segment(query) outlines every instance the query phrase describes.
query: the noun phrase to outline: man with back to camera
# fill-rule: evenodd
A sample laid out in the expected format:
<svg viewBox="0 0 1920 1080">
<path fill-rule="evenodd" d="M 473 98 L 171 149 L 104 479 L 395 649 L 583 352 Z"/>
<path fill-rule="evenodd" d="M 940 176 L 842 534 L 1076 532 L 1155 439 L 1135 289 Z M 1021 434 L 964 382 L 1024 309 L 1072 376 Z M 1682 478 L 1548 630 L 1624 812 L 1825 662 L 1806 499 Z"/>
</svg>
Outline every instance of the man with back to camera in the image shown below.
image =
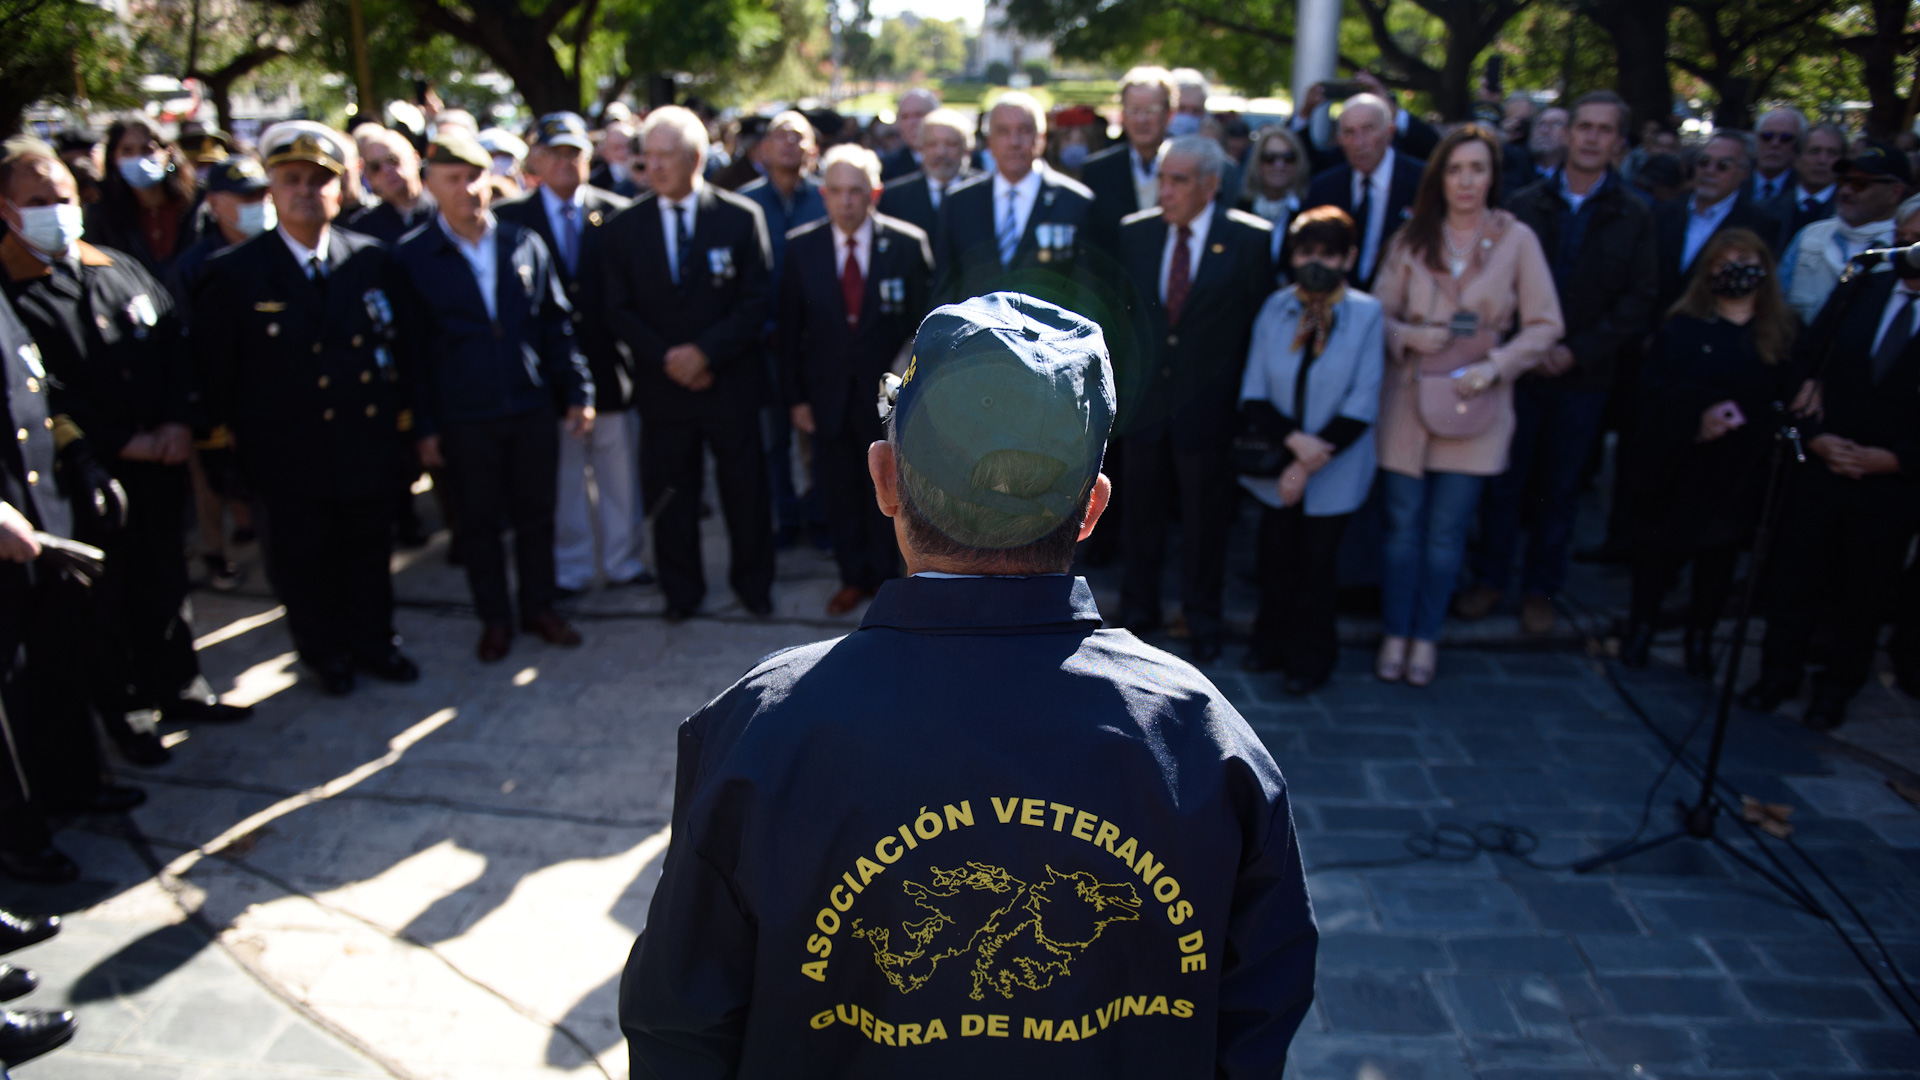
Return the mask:
<svg viewBox="0 0 1920 1080">
<path fill-rule="evenodd" d="M 855 634 L 773 655 L 682 726 L 671 845 L 643 932 L 622 978 L 620 1014 L 636 1077 L 1276 1076 L 1310 1002 L 1317 939 L 1280 772 L 1245 722 L 1202 675 L 1123 630 L 1104 630 L 1085 580 L 1069 576 L 1075 541 L 1093 532 L 1112 490 L 1099 465 L 1116 404 L 1104 339 L 1094 323 L 1027 295 L 997 293 L 936 310 L 920 327 L 905 378 L 890 388 L 887 439 L 868 449 L 869 473 L 912 576 L 885 583 Z"/>
</svg>

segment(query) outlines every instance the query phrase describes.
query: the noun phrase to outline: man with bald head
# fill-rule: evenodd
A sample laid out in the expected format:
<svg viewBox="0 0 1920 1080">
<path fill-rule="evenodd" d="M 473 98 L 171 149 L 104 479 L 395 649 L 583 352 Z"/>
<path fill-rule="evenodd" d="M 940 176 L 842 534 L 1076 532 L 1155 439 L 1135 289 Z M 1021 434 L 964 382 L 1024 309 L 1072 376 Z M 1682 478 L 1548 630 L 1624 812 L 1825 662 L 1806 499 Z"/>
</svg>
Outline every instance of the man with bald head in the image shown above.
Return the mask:
<svg viewBox="0 0 1920 1080">
<path fill-rule="evenodd" d="M 914 87 L 901 96 L 896 107 L 896 122 L 904 145 L 899 149 L 881 157 L 881 176 L 883 185 L 925 168 L 923 138 L 925 119 L 934 111 L 941 108 L 942 102 L 938 92 L 926 87 Z"/>
<path fill-rule="evenodd" d="M 360 141 L 363 173 L 369 186 L 381 202 L 362 209 L 340 223 L 341 227 L 376 238 L 391 246 L 415 228 L 434 220 L 439 208 L 432 194 L 425 189 L 418 152 L 404 136 L 390 129 L 378 129 L 367 133 Z"/>
<path fill-rule="evenodd" d="M 1425 163 L 1398 153 L 1393 146 L 1395 108 L 1378 94 L 1362 93 L 1346 100 L 1338 118 L 1338 139 L 1347 161 L 1316 176 L 1309 187 L 1305 208 L 1332 205 L 1351 215 L 1360 234 L 1360 256 L 1348 276 L 1352 286 L 1369 290 L 1392 235 L 1411 212 Z"/>
<path fill-rule="evenodd" d="M 1754 202 L 1765 203 L 1791 191 L 1796 181 L 1794 163 L 1803 146 L 1808 127 L 1807 117 L 1795 108 L 1776 108 L 1763 115 L 1754 130 L 1757 148 L 1751 184 L 1750 196 Z"/>
</svg>

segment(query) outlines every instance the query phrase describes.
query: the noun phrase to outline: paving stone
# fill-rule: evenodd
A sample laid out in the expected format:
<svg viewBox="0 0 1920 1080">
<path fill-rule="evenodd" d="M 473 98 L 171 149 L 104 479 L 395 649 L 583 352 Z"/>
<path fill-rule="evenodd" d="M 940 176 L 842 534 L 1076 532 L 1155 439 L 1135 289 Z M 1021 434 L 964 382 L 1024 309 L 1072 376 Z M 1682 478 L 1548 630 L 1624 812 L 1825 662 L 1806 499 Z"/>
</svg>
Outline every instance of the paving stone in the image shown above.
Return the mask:
<svg viewBox="0 0 1920 1080">
<path fill-rule="evenodd" d="M 1598 1019 L 1579 1024 L 1580 1032 L 1603 1060 L 1619 1066 L 1668 1065 L 1683 1065 L 1699 1060 L 1700 1051 L 1689 1028 L 1678 1024 L 1661 1024 L 1615 1019 Z"/>
<path fill-rule="evenodd" d="M 1360 764 L 1355 762 L 1315 761 L 1282 766 L 1290 793 L 1302 797 L 1360 799 L 1368 796 L 1367 781 Z"/>
<path fill-rule="evenodd" d="M 1316 1000 L 1332 1028 L 1337 1031 L 1414 1034 L 1451 1032 L 1452 1027 L 1436 1002 L 1430 988 L 1420 977 L 1412 975 L 1323 975 L 1316 981 Z"/>
<path fill-rule="evenodd" d="M 1781 974 L 1817 978 L 1836 978 L 1861 977 L 1865 974 L 1857 959 L 1830 935 L 1826 941 L 1781 941 L 1753 943 L 1752 947 L 1766 962 L 1768 967 Z"/>
<path fill-rule="evenodd" d="M 1682 938 L 1653 938 L 1635 935 L 1603 934 L 1583 934 L 1576 937 L 1580 950 L 1598 973 L 1713 972 L 1717 971 L 1714 959 L 1693 940 Z"/>
<path fill-rule="evenodd" d="M 1332 830 L 1387 832 L 1402 834 L 1412 831 L 1423 831 L 1429 827 L 1426 815 L 1420 810 L 1409 808 L 1373 806 L 1348 806 L 1329 804 L 1321 809 L 1320 819 L 1323 827 Z"/>
<path fill-rule="evenodd" d="M 1888 1069 L 1913 1069 L 1920 1066 L 1920 1035 L 1905 1027 L 1874 1030 L 1856 1030 L 1847 1032 L 1843 1037 L 1854 1058 L 1867 1068 Z"/>
<path fill-rule="evenodd" d="M 1745 1011 L 1734 995 L 1726 979 L 1676 976 L 1603 976 L 1596 979 L 1601 988 L 1613 1001 L 1619 1012 L 1628 1016 L 1719 1017 L 1738 1017 Z"/>
<path fill-rule="evenodd" d="M 1566 938 L 1537 936 L 1500 936 L 1496 937 L 1458 937 L 1448 940 L 1448 949 L 1462 971 L 1493 971 L 1526 972 L 1554 975 L 1578 974 L 1586 969 L 1581 957 Z"/>
<path fill-rule="evenodd" d="M 1385 925 L 1397 929 L 1484 931 L 1531 929 L 1530 921 L 1509 885 L 1496 881 L 1450 881 L 1426 879 L 1405 880 L 1385 878 L 1374 880 L 1372 889 Z"/>
<path fill-rule="evenodd" d="M 1764 974 L 1768 969 L 1761 955 L 1751 943 L 1739 939 L 1715 938 L 1706 942 L 1723 969 L 1734 974 Z"/>
<path fill-rule="evenodd" d="M 1531 911 L 1537 924 L 1547 930 L 1578 932 L 1633 933 L 1641 928 L 1613 885 L 1605 882 L 1515 881 L 1514 887 Z"/>
<path fill-rule="evenodd" d="M 1704 933 L 1745 933 L 1760 937 L 1783 937 L 1810 936 L 1812 930 L 1820 925 L 1812 917 L 1778 903 L 1730 895 L 1718 897 L 1653 897 L 1635 900 L 1636 906 L 1646 915 L 1653 932 Z"/>
<path fill-rule="evenodd" d="M 1372 795 L 1384 803 L 1433 803 L 1440 799 L 1426 768 L 1420 765 L 1369 762 L 1363 768 L 1370 782 Z"/>
<path fill-rule="evenodd" d="M 1455 1036 L 1415 1038 L 1335 1033 L 1301 1038 L 1294 1043 L 1285 1076 L 1301 1080 L 1471 1080 L 1476 1076 Z"/>
<path fill-rule="evenodd" d="M 1307 753 L 1316 758 L 1336 760 L 1367 760 L 1372 761 L 1401 759 L 1418 760 L 1422 757 L 1417 745 L 1410 736 L 1394 733 L 1335 730 L 1311 732 L 1304 737 Z"/>
<path fill-rule="evenodd" d="M 1481 975 L 1451 975 L 1438 974 L 1428 977 L 1438 999 L 1451 1017 L 1457 1029 L 1470 1035 L 1517 1036 L 1522 1034 L 1520 1023 L 1507 1001 L 1503 988 L 1497 978 Z M 1473 1052 L 1472 1056 L 1477 1063 L 1485 1062 L 1481 1055 Z"/>
<path fill-rule="evenodd" d="M 1781 1069 L 1794 1068 L 1844 1067 L 1850 1063 L 1831 1030 L 1817 1025 L 1770 1022 L 1705 1025 L 1701 1029 L 1709 1064 L 1716 1069 L 1751 1068 Z"/>
<path fill-rule="evenodd" d="M 1490 1072 L 1524 1068 L 1530 1076 L 1562 1076 L 1561 1070 L 1571 1069 L 1592 1075 L 1593 1057 L 1576 1038 L 1506 1037 L 1488 1037 L 1470 1036 L 1466 1039 L 1468 1055 L 1475 1062 L 1479 1076 L 1486 1077 Z"/>
<path fill-rule="evenodd" d="M 1885 1019 L 1887 1015 L 1877 992 L 1870 989 L 1870 984 L 1852 982 L 1770 979 L 1746 979 L 1739 982 L 1740 991 L 1761 1014 L 1787 1019 L 1853 1020 L 1876 1021 Z"/>
<path fill-rule="evenodd" d="M 1453 965 L 1443 945 L 1432 937 L 1323 932 L 1318 945 L 1317 969 L 1324 972 L 1361 970 L 1395 972 L 1448 969 Z"/>
</svg>

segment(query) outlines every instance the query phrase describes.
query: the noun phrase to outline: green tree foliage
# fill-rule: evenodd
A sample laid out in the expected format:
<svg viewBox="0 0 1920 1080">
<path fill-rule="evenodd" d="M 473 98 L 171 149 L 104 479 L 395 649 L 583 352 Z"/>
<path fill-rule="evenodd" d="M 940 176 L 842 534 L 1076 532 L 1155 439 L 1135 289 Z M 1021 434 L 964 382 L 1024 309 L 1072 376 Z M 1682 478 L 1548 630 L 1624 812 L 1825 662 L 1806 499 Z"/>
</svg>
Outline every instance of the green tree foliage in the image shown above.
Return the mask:
<svg viewBox="0 0 1920 1080">
<path fill-rule="evenodd" d="M 1755 104 L 1776 96 L 1778 80 L 1800 52 L 1834 57 L 1832 36 L 1820 18 L 1834 8 L 1831 0 L 1769 0 L 1763 4 L 1744 0 L 1679 0 L 1675 8 L 1673 48 L 1668 52 L 1672 64 L 1709 86 L 1715 99 L 1714 119 L 1717 126 L 1751 128 Z"/>
<path fill-rule="evenodd" d="M 856 74 L 867 79 L 888 78 L 917 80 L 960 73 L 966 66 L 966 26 L 961 20 L 942 21 L 909 14 L 880 20 L 864 65 Z"/>
<path fill-rule="evenodd" d="M 237 84 L 268 66 L 295 57 L 299 42 L 309 42 L 318 28 L 320 4 L 306 0 L 151 0 L 141 10 L 136 45 L 143 70 L 199 80 L 221 128 L 231 128 L 231 98 Z"/>
<path fill-rule="evenodd" d="M 117 107 L 137 101 L 134 85 L 139 71 L 132 62 L 132 49 L 110 12 L 80 0 L 0 0 L 0 89 L 0 133 L 17 133 L 27 108 L 41 99 L 72 107 Z"/>
</svg>

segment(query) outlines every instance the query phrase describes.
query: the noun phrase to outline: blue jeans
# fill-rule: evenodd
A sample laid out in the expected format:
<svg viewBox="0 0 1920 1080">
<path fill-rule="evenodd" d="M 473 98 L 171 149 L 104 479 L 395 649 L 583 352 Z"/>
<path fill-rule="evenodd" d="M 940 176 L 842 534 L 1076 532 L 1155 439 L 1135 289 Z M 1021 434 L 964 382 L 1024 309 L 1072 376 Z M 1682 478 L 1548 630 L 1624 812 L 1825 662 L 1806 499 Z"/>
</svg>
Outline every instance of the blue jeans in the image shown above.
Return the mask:
<svg viewBox="0 0 1920 1080">
<path fill-rule="evenodd" d="M 1608 396 L 1606 391 L 1561 391 L 1532 378 L 1520 380 L 1515 389 L 1516 428 L 1510 446 L 1510 465 L 1505 473 L 1488 481 L 1482 508 L 1482 531 L 1473 562 L 1473 578 L 1479 584 L 1504 591 L 1513 571 L 1525 496 L 1531 478 L 1536 498 L 1521 580 L 1524 594 L 1552 597 L 1565 584 L 1582 469 L 1591 449 Z"/>
<path fill-rule="evenodd" d="M 1486 477 L 1431 471 L 1418 478 L 1382 470 L 1387 522 L 1382 590 L 1383 628 L 1387 635 L 1437 641 L 1464 558 L 1465 540 Z"/>
</svg>

